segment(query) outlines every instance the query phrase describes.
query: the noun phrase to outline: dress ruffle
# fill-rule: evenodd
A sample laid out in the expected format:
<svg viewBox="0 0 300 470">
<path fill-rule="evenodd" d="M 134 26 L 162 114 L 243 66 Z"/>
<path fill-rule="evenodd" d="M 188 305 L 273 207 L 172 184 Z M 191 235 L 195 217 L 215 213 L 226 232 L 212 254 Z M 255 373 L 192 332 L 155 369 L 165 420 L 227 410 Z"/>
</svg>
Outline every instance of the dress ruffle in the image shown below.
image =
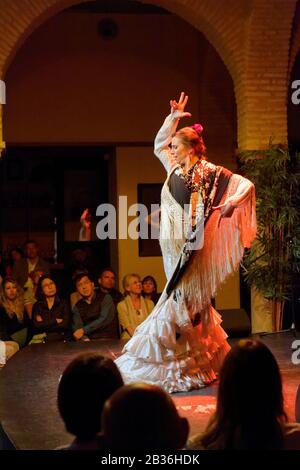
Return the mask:
<svg viewBox="0 0 300 470">
<path fill-rule="evenodd" d="M 181 311 L 179 326 L 177 303 L 171 298 L 159 302 L 153 312 L 136 330 L 135 334 L 124 347 L 123 354 L 116 361 L 125 383 L 140 382 L 158 385 L 170 393 L 177 392 L 183 392 L 204 387 L 215 380 L 224 358 L 230 348 L 226 340 L 227 335 L 220 325 L 221 317 L 211 305 L 201 312 L 201 320 L 199 324 L 193 327 L 187 311 Z"/>
</svg>

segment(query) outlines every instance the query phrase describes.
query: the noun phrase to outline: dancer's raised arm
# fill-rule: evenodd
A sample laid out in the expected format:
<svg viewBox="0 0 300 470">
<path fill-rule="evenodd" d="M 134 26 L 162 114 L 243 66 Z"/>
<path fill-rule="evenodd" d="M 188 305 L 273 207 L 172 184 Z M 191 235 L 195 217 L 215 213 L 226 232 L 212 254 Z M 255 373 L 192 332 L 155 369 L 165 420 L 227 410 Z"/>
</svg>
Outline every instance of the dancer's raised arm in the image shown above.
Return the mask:
<svg viewBox="0 0 300 470">
<path fill-rule="evenodd" d="M 170 100 L 171 111 L 165 120 L 157 135 L 155 139 L 154 146 L 154 152 L 164 166 L 167 172 L 169 172 L 173 166 L 177 164 L 176 160 L 172 157 L 171 150 L 169 146 L 172 140 L 172 136 L 173 136 L 177 128 L 180 118 L 186 117 L 190 117 L 192 115 L 188 112 L 185 112 L 184 110 L 188 100 L 188 96 L 183 92 L 182 92 L 178 101 L 174 100 Z"/>
</svg>

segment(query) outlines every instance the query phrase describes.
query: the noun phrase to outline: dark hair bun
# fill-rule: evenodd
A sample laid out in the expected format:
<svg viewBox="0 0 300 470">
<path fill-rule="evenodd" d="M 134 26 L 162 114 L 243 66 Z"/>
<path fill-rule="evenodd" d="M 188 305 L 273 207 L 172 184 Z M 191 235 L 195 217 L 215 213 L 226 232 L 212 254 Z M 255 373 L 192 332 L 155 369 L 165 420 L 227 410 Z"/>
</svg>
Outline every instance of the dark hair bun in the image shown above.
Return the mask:
<svg viewBox="0 0 300 470">
<path fill-rule="evenodd" d="M 199 136 L 201 135 L 203 131 L 203 126 L 199 123 L 197 123 L 191 126 L 191 128 L 195 130 Z"/>
</svg>

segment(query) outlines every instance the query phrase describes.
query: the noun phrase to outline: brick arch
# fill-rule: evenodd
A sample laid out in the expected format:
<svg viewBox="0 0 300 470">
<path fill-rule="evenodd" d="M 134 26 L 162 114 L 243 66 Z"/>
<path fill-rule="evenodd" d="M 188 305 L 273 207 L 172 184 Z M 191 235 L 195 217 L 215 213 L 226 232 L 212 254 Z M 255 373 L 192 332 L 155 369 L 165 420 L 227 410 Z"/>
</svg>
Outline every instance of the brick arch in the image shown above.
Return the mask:
<svg viewBox="0 0 300 470">
<path fill-rule="evenodd" d="M 36 0 L 33 2 L 29 0 L 17 0 L 13 2 L 6 0 L 0 0 L 1 13 L 0 22 L 1 39 L 0 48 L 0 78 L 5 76 L 5 74 L 16 53 L 21 46 L 32 33 L 36 29 L 43 23 L 63 10 L 73 5 L 85 2 L 89 0 Z"/>
<path fill-rule="evenodd" d="M 224 10 L 224 0 L 204 0 L 200 2 L 175 0 L 150 0 L 151 3 L 166 9 L 184 19 L 202 32 L 217 51 L 234 79 L 238 72 L 238 66 L 241 56 L 237 53 L 235 46 L 243 41 L 244 27 L 243 19 L 247 17 L 249 6 L 253 0 L 231 0 Z M 34 0 L 34 3 L 30 0 L 0 0 L 1 13 L 0 22 L 1 39 L 0 46 L 0 78 L 4 76 L 19 47 L 34 30 L 44 22 L 68 7 L 90 0 Z"/>
<path fill-rule="evenodd" d="M 197 2 L 190 0 L 150 0 L 151 3 L 166 9 L 182 18 L 202 32 L 218 53 L 231 74 L 234 84 L 242 69 L 243 56 L 239 52 L 244 42 L 244 23 L 241 18 L 247 19 L 249 7 L 253 0 L 230 0 L 226 5 L 225 10 L 223 0 L 204 0 Z M 5 74 L 17 51 L 35 29 L 49 19 L 70 6 L 88 1 L 89 0 L 33 0 L 13 0 L 0 0 L 1 15 L 0 20 L 0 79 L 5 77 Z M 2 138 L 2 110 L 0 104 L 0 152 L 4 145 Z"/>
<path fill-rule="evenodd" d="M 289 62 L 289 48 L 292 25 L 297 0 L 228 0 L 225 4 L 224 0 L 203 0 L 196 2 L 192 0 L 146 0 L 156 5 L 164 8 L 184 19 L 202 32 L 216 50 L 227 67 L 233 80 L 236 97 L 238 116 L 238 143 L 241 148 L 259 148 L 266 145 L 271 135 L 275 141 L 287 141 L 287 117 L 286 103 Z M 10 0 L 0 0 L 1 15 L 0 20 L 0 79 L 4 77 L 5 73 L 17 50 L 30 34 L 41 24 L 64 9 L 87 0 Z M 0 107 L 0 151 L 2 139 L 2 124 Z M 269 78 L 273 71 L 276 78 Z M 272 113 L 276 114 L 273 119 L 269 117 Z"/>
<path fill-rule="evenodd" d="M 244 58 L 240 52 L 245 40 L 245 27 L 251 6 L 253 0 L 245 0 L 242 2 L 238 0 L 232 0 L 226 3 L 226 8 L 224 8 L 224 0 L 202 0 L 198 2 L 191 0 L 182 1 L 166 0 L 151 0 L 151 3 L 160 6 L 182 18 L 197 29 L 201 31 L 217 52 L 229 71 L 234 83 L 238 78 L 239 74 L 243 67 L 243 62 Z"/>
</svg>

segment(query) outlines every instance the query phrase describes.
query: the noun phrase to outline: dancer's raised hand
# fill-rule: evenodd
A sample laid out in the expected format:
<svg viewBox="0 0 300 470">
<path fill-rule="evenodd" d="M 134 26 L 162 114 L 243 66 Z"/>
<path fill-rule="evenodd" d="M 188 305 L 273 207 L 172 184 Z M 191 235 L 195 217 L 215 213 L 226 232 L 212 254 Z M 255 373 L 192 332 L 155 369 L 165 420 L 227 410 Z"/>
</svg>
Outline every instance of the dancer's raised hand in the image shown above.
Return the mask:
<svg viewBox="0 0 300 470">
<path fill-rule="evenodd" d="M 178 102 L 175 100 L 171 100 L 170 103 L 171 109 L 171 113 L 174 117 L 179 118 L 186 117 L 190 117 L 192 113 L 186 112 L 184 112 L 184 110 L 188 100 L 188 95 L 187 95 L 183 92 L 182 91 L 179 99 Z"/>
</svg>

